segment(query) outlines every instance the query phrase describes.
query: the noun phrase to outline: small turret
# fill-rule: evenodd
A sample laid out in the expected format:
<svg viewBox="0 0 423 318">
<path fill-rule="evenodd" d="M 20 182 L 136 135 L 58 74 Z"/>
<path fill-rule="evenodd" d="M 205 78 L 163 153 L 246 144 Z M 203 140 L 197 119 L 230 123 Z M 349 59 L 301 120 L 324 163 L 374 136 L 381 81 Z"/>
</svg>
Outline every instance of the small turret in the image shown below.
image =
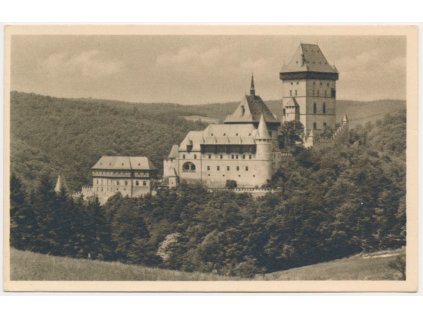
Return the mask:
<svg viewBox="0 0 423 318">
<path fill-rule="evenodd" d="M 68 190 L 65 179 L 60 175 L 58 175 L 57 181 L 54 190 L 56 193 L 60 193 L 64 188 L 67 192 Z"/>
<path fill-rule="evenodd" d="M 349 120 L 347 115 L 346 112 L 342 120 L 342 124 L 345 125 L 349 123 Z"/>
<path fill-rule="evenodd" d="M 266 139 L 271 139 L 271 138 L 268 131 L 265 119 L 264 118 L 263 114 L 261 114 L 261 115 L 258 127 L 258 138 L 263 140 Z"/>
</svg>

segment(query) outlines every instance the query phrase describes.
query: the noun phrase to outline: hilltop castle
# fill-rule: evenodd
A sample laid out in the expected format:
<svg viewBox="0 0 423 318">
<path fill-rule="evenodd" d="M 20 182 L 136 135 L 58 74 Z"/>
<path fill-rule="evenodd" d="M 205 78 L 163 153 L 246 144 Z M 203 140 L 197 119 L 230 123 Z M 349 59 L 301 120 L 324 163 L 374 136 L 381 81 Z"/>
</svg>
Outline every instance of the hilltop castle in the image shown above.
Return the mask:
<svg viewBox="0 0 423 318">
<path fill-rule="evenodd" d="M 225 187 L 228 180 L 235 181 L 238 187 L 249 188 L 264 186 L 279 167 L 282 157 L 278 142 L 278 131 L 281 124 L 288 121 L 300 121 L 304 127 L 304 133 L 303 142 L 306 147 L 311 147 L 320 141 L 319 135 L 327 128 L 334 132 L 332 138 L 342 135 L 348 128 L 348 120 L 346 116 L 340 126 L 336 127 L 336 81 L 339 77 L 336 67 L 329 64 L 318 45 L 310 44 L 301 44 L 288 64 L 283 66 L 280 75 L 283 90 L 282 109 L 283 116 L 280 120 L 271 112 L 260 96 L 256 95 L 253 76 L 251 80 L 250 94 L 245 96 L 233 113 L 227 116 L 223 124 L 211 124 L 202 131 L 190 131 L 179 145 L 174 145 L 163 164 L 163 175 L 164 179 L 170 187 L 176 186 L 180 180 L 200 182 L 208 187 L 215 188 Z"/>
</svg>

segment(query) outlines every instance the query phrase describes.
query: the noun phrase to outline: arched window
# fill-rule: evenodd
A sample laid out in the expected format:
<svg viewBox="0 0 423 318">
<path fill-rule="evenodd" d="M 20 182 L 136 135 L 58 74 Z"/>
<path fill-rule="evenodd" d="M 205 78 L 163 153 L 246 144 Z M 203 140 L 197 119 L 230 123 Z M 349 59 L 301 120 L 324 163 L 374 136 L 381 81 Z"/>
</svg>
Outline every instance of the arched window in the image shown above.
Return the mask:
<svg viewBox="0 0 423 318">
<path fill-rule="evenodd" d="M 317 112 L 317 106 L 315 102 L 313 105 L 313 113 L 316 114 Z"/>
<path fill-rule="evenodd" d="M 183 164 L 183 168 L 182 166 L 184 172 L 195 172 L 196 168 L 195 164 L 191 162 L 187 162 Z"/>
<path fill-rule="evenodd" d="M 326 111 L 326 105 L 327 104 L 323 103 L 323 112 L 325 115 Z"/>
</svg>

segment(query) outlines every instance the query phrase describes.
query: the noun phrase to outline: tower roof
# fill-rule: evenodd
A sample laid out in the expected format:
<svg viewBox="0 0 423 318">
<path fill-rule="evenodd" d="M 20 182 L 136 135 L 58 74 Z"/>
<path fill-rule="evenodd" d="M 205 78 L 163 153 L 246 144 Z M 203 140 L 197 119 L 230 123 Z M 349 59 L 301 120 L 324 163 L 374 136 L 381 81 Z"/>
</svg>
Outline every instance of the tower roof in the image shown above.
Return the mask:
<svg viewBox="0 0 423 318">
<path fill-rule="evenodd" d="M 282 67 L 281 74 L 287 73 L 304 72 L 314 72 L 321 73 L 338 74 L 336 67 L 330 65 L 317 44 L 300 44 L 290 62 Z"/>
<path fill-rule="evenodd" d="M 68 188 L 64 177 L 60 175 L 58 175 L 57 181 L 54 190 L 57 193 L 61 192 L 62 189 L 68 190 Z"/>
<path fill-rule="evenodd" d="M 342 120 L 343 123 L 348 123 L 349 121 L 347 114 L 345 112 L 345 114 Z"/>
<path fill-rule="evenodd" d="M 173 159 L 178 158 L 178 156 L 179 146 L 177 145 L 173 145 L 170 152 L 168 156 L 169 159 Z"/>
<path fill-rule="evenodd" d="M 265 119 L 264 118 L 263 113 L 260 118 L 260 121 L 258 127 L 258 137 L 261 139 L 269 139 L 271 138 L 268 131 Z"/>
</svg>

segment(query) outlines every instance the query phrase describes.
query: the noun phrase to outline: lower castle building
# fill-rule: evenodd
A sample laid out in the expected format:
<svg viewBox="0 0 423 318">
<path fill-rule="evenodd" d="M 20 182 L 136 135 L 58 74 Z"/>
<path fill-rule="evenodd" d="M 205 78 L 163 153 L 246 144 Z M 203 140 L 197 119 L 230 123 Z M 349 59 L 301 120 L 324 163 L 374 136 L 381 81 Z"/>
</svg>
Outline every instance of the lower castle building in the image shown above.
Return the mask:
<svg viewBox="0 0 423 318">
<path fill-rule="evenodd" d="M 150 193 L 152 188 L 152 180 L 156 175 L 156 169 L 147 157 L 113 156 L 102 156 L 91 169 L 92 173 L 92 186 L 83 187 L 81 193 L 86 198 L 97 197 L 102 204 L 106 202 L 108 198 L 119 192 L 124 196 L 133 197 L 143 196 Z"/>
</svg>

